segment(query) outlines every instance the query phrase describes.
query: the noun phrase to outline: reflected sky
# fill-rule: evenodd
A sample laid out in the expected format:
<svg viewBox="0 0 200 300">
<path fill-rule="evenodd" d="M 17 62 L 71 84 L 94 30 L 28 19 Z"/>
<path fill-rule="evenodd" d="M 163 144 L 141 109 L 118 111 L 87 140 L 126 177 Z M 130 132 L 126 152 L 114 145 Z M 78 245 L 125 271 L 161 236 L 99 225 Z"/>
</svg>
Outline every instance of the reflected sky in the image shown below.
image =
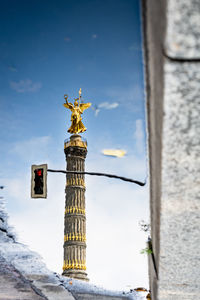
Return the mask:
<svg viewBox="0 0 200 300">
<path fill-rule="evenodd" d="M 63 107 L 64 94 L 68 94 L 71 101 L 78 96 L 79 88 L 82 88 L 82 96 L 85 102 L 92 102 L 92 107 L 83 113 L 83 123 L 88 129 L 82 136 L 88 140 L 88 154 L 85 168 L 89 171 L 106 172 L 124 176 L 143 181 L 146 177 L 144 91 L 139 0 L 119 0 L 35 1 L 7 1 L 1 3 L 0 20 L 0 69 L 2 74 L 0 83 L 1 169 L 0 173 L 1 181 L 6 187 L 3 193 L 6 200 L 11 222 L 15 225 L 21 239 L 42 254 L 48 266 L 56 271 L 61 273 L 62 259 L 64 196 L 65 177 L 61 175 L 48 174 L 48 200 L 30 200 L 30 164 L 48 163 L 50 168 L 65 169 L 65 159 L 63 151 L 63 140 L 69 137 L 67 130 L 70 125 L 70 112 Z M 87 177 L 87 218 L 88 246 L 87 259 L 89 277 L 95 282 L 111 288 L 126 288 L 126 286 L 147 285 L 146 259 L 140 254 L 141 247 L 145 248 L 145 238 L 139 230 L 138 221 L 142 219 L 148 220 L 148 205 L 147 188 L 136 187 L 119 181 Z M 102 149 L 124 149 L 127 154 L 121 158 L 110 158 L 102 155 Z"/>
</svg>

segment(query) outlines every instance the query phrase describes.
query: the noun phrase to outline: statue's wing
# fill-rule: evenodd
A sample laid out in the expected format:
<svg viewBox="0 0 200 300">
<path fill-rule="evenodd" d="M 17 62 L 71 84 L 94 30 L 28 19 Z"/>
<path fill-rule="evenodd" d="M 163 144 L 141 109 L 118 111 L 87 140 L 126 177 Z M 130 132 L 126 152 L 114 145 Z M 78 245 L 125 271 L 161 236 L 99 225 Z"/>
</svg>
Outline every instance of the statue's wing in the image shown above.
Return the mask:
<svg viewBox="0 0 200 300">
<path fill-rule="evenodd" d="M 73 108 L 73 104 L 71 103 L 64 103 L 63 106 L 71 110 L 72 112 Z"/>
<path fill-rule="evenodd" d="M 81 103 L 80 106 L 81 111 L 83 114 L 83 111 L 91 106 L 91 103 Z"/>
</svg>

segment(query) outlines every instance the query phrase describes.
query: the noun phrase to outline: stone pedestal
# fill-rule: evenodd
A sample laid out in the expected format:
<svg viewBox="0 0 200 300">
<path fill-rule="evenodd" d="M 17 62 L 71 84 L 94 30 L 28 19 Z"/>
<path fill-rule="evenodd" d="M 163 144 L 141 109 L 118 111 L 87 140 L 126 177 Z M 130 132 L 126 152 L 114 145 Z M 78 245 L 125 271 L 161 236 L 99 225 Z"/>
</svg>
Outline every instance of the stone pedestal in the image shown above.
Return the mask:
<svg viewBox="0 0 200 300">
<path fill-rule="evenodd" d="M 65 188 L 66 195 L 65 210 L 64 233 L 64 256 L 63 275 L 66 276 L 77 279 L 88 281 L 86 270 L 86 227 L 85 204 L 85 176 L 80 174 L 67 174 L 66 179 L 66 190 Z M 81 135 L 73 134 L 69 140 L 65 141 L 64 150 L 66 156 L 67 166 L 67 170 L 72 171 L 85 171 L 85 160 L 87 153 L 87 142 L 82 140 Z"/>
</svg>

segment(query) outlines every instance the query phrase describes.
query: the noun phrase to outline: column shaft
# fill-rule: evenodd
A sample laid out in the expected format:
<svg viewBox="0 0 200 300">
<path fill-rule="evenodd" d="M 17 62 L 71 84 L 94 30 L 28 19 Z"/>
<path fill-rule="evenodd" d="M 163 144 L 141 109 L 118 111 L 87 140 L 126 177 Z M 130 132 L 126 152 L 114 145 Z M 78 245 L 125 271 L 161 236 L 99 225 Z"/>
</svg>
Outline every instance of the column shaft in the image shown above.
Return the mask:
<svg viewBox="0 0 200 300">
<path fill-rule="evenodd" d="M 86 223 L 85 208 L 85 180 L 84 175 L 80 174 L 67 174 L 66 179 L 66 192 L 65 213 L 64 236 L 64 258 L 63 275 L 74 278 L 88 281 L 86 270 L 86 231 L 85 227 Z M 83 141 L 79 135 L 72 135 L 69 141 L 65 143 L 65 152 L 67 164 L 67 170 L 72 171 L 84 171 L 85 160 L 87 152 L 87 144 Z"/>
</svg>

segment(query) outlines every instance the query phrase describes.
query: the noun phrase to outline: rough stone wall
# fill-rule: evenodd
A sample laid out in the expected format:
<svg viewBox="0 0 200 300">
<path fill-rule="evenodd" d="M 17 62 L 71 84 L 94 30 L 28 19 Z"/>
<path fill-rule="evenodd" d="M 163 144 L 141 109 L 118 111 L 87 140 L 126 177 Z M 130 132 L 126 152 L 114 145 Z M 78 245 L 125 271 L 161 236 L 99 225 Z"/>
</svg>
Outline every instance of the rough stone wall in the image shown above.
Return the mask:
<svg viewBox="0 0 200 300">
<path fill-rule="evenodd" d="M 152 262 L 150 260 L 150 283 L 153 299 L 187 300 L 199 298 L 200 287 L 198 282 L 200 277 L 200 255 L 198 250 L 200 243 L 200 181 L 199 177 L 200 169 L 200 53 L 200 2 L 196 0 L 189 1 L 181 0 L 170 0 L 166 2 L 153 0 L 143 1 L 144 30 L 147 92 L 147 107 L 149 139 L 150 175 L 150 200 L 153 250 L 158 271 L 158 280 L 155 274 Z"/>
<path fill-rule="evenodd" d="M 163 49 L 163 37 L 165 33 L 165 1 L 151 0 L 149 1 L 143 0 L 143 32 L 145 64 L 147 111 L 147 121 L 149 145 L 149 152 L 150 160 L 149 158 L 150 198 L 155 200 L 150 202 L 151 227 L 152 235 L 152 244 L 157 270 L 159 267 L 160 228 L 160 202 L 161 174 L 162 134 L 163 98 L 163 66 L 164 62 Z M 157 284 L 157 275 L 152 260 L 152 256 L 149 256 L 149 263 L 150 267 L 149 269 L 150 285 L 152 293 L 156 298 Z"/>
</svg>

